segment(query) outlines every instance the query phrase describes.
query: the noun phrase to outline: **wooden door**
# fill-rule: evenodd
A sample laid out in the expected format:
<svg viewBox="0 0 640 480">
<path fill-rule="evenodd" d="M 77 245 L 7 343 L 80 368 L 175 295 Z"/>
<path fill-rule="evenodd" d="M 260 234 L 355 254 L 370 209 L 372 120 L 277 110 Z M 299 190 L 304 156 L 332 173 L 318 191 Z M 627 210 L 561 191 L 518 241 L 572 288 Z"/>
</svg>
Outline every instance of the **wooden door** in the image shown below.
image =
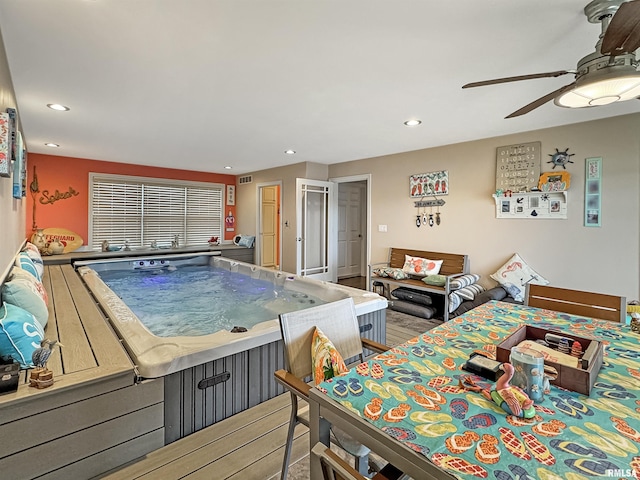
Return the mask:
<svg viewBox="0 0 640 480">
<path fill-rule="evenodd" d="M 274 186 L 261 187 L 261 209 L 260 250 L 261 266 L 265 267 L 274 268 L 278 267 L 278 215 L 278 186 Z"/>
<path fill-rule="evenodd" d="M 363 250 L 362 213 L 362 203 L 363 187 L 357 183 L 344 183 L 339 185 L 338 202 L 338 278 L 360 275 L 362 270 L 361 266 Z"/>
</svg>

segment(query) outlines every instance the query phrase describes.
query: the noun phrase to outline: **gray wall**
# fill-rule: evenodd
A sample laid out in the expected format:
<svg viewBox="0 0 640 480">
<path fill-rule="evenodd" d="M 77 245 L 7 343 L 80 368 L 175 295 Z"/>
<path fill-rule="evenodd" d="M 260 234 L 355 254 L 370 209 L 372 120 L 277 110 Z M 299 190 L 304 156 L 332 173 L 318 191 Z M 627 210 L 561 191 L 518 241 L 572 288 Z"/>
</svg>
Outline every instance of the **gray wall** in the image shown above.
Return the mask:
<svg viewBox="0 0 640 480">
<path fill-rule="evenodd" d="M 600 120 L 392 155 L 329 165 L 327 179 L 371 173 L 371 262 L 386 261 L 389 247 L 399 247 L 469 254 L 472 272 L 483 275 L 482 283 L 489 287 L 496 284 L 488 277 L 517 251 L 533 268 L 557 286 L 626 296 L 628 300 L 640 298 L 640 113 Z M 495 191 L 496 147 L 535 141 L 542 143 L 542 171 L 552 171 L 548 154 L 569 148 L 574 163 L 566 168 L 571 175 L 571 185 L 568 194 L 568 219 L 496 219 L 493 195 Z M 440 208 L 442 222 L 440 226 L 415 228 L 416 211 L 409 193 L 409 175 L 448 170 L 450 182 L 449 195 L 442 197 L 447 204 Z M 584 183 L 585 158 L 602 157 L 602 227 L 584 227 Z M 243 205 L 238 228 L 244 233 L 255 232 L 255 185 L 238 186 L 239 203 Z M 283 270 L 295 271 L 295 229 L 285 228 L 283 232 L 284 257 Z M 283 184 L 283 219 L 295 220 L 295 179 L 289 178 Z M 259 172 L 260 179 L 281 180 L 282 168 Z M 287 171 L 288 176 L 304 174 L 300 167 L 297 172 Z M 378 225 L 387 225 L 387 233 L 378 232 Z"/>
<path fill-rule="evenodd" d="M 14 257 L 19 250 L 25 238 L 25 216 L 26 200 L 20 200 L 12 198 L 12 178 L 0 177 L 0 283 L 7 274 Z M 0 111 L 5 112 L 7 108 L 16 108 L 15 96 L 9 70 L 3 42 L 0 35 Z"/>
</svg>

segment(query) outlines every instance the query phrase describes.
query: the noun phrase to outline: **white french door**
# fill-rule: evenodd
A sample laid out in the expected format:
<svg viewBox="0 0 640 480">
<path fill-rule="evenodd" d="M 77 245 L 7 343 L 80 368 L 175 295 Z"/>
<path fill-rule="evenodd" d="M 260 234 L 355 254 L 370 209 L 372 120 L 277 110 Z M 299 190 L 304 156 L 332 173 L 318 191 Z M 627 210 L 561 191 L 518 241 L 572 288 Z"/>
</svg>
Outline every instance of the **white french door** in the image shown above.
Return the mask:
<svg viewBox="0 0 640 480">
<path fill-rule="evenodd" d="M 296 235 L 297 251 L 296 274 L 320 280 L 337 282 L 337 232 L 335 214 L 337 204 L 335 184 L 331 182 L 297 178 L 296 183 L 296 218 L 297 230 Z"/>
</svg>

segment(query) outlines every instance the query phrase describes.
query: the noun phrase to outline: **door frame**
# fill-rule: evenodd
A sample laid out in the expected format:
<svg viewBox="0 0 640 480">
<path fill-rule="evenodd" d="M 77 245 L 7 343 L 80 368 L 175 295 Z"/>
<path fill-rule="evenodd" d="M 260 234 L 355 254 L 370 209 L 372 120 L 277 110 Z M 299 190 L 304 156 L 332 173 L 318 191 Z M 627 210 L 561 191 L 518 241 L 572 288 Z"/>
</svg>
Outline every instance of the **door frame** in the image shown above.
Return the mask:
<svg viewBox="0 0 640 480">
<path fill-rule="evenodd" d="M 371 186 L 372 174 L 362 174 L 360 175 L 356 175 L 340 177 L 333 177 L 328 180 L 337 184 L 344 183 L 360 182 L 364 181 L 366 190 L 365 195 L 366 200 L 364 206 L 366 210 L 364 217 L 365 224 L 363 230 L 366 237 L 364 261 L 361 267 L 361 276 L 366 277 L 367 286 L 369 283 L 369 272 L 368 265 L 370 264 L 371 246 Z M 337 194 L 335 204 L 332 206 L 336 219 L 338 214 Z M 336 242 L 335 247 L 337 251 L 337 232 L 335 237 L 332 241 Z"/>
<path fill-rule="evenodd" d="M 254 253 L 254 260 L 256 265 L 261 265 L 261 245 L 260 234 L 262 222 L 262 187 L 279 186 L 278 193 L 278 208 L 282 211 L 283 193 L 282 181 L 272 181 L 270 182 L 256 183 L 256 233 Z M 278 248 L 279 267 L 282 268 L 282 216 L 280 213 L 277 226 L 278 230 Z"/>
</svg>

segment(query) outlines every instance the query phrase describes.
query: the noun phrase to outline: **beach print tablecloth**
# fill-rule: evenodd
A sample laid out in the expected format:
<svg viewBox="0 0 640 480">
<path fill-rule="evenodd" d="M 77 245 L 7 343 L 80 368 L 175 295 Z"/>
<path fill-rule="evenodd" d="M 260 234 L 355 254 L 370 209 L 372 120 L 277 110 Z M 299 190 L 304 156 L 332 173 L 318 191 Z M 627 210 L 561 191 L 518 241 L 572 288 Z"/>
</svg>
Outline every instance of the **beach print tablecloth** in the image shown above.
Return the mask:
<svg viewBox="0 0 640 480">
<path fill-rule="evenodd" d="M 628 326 L 524 306 L 492 301 L 466 313 L 354 368 L 347 375 L 319 384 L 320 390 L 408 447 L 423 454 L 433 462 L 461 479 L 486 478 L 501 480 L 556 479 L 581 480 L 596 478 L 640 478 L 640 335 L 631 332 Z M 480 394 L 459 389 L 459 377 L 469 374 L 460 368 L 472 352 L 479 349 L 495 354 L 495 345 L 523 323 L 594 338 L 605 343 L 604 362 L 591 395 L 587 396 L 555 387 L 536 408 L 536 415 L 531 421 L 511 416 Z M 479 377 L 472 377 L 488 389 L 494 384 Z"/>
</svg>

